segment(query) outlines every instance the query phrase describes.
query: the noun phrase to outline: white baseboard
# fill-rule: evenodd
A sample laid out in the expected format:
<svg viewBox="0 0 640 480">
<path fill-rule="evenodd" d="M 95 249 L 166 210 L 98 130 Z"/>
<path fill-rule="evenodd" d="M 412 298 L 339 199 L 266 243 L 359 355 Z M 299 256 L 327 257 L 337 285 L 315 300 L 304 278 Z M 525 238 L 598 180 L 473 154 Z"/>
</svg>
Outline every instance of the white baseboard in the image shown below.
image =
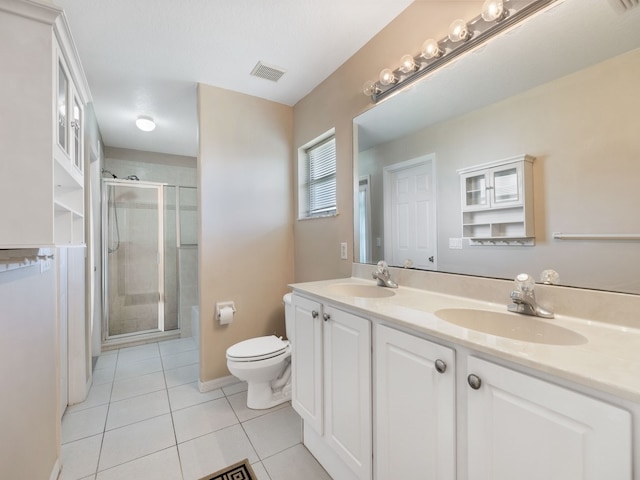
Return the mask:
<svg viewBox="0 0 640 480">
<path fill-rule="evenodd" d="M 204 382 L 198 381 L 198 387 L 200 392 L 203 393 L 228 386 L 240 382 L 237 378 L 231 375 Z"/>
<path fill-rule="evenodd" d="M 50 475 L 49 480 L 57 480 L 60 474 L 61 469 L 60 466 L 60 459 L 56 459 L 56 461 L 54 465 Z"/>
</svg>

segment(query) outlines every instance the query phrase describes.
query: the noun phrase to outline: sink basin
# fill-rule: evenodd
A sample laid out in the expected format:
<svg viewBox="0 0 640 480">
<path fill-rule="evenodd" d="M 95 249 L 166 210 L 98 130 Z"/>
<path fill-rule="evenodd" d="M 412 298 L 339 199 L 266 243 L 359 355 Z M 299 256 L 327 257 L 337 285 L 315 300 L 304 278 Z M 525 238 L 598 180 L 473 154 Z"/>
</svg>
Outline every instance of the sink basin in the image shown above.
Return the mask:
<svg viewBox="0 0 640 480">
<path fill-rule="evenodd" d="M 328 290 L 335 294 L 346 296 L 366 298 L 381 298 L 394 296 L 396 294 L 392 289 L 375 285 L 344 284 L 333 284 L 328 287 Z"/>
<path fill-rule="evenodd" d="M 587 338 L 578 333 L 551 323 L 543 322 L 535 317 L 481 310 L 452 308 L 439 310 L 434 313 L 438 318 L 465 328 L 493 335 L 527 342 L 554 345 L 579 345 L 587 342 Z"/>
</svg>

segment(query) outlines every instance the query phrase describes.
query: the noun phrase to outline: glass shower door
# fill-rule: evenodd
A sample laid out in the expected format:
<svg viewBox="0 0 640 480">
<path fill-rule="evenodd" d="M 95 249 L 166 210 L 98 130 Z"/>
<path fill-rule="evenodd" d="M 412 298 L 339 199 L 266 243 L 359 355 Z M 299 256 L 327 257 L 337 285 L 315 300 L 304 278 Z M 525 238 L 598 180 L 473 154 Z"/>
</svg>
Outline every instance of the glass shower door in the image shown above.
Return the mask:
<svg viewBox="0 0 640 480">
<path fill-rule="evenodd" d="M 155 332 L 164 331 L 164 295 L 163 186 L 149 183 L 112 180 L 104 181 L 104 197 L 103 202 L 104 214 L 105 302 L 106 327 L 105 338 L 109 338 Z"/>
</svg>

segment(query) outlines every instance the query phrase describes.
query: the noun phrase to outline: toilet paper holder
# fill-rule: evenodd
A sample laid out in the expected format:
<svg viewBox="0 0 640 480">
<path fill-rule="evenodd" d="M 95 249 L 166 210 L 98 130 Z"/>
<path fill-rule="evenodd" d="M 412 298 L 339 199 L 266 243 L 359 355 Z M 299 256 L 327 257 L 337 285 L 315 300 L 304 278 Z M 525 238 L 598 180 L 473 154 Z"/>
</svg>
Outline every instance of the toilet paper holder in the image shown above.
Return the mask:
<svg viewBox="0 0 640 480">
<path fill-rule="evenodd" d="M 224 308 L 230 307 L 235 315 L 236 309 L 235 305 L 233 301 L 227 301 L 225 302 L 217 302 L 216 305 L 216 318 L 217 320 L 221 320 L 221 313 Z"/>
</svg>

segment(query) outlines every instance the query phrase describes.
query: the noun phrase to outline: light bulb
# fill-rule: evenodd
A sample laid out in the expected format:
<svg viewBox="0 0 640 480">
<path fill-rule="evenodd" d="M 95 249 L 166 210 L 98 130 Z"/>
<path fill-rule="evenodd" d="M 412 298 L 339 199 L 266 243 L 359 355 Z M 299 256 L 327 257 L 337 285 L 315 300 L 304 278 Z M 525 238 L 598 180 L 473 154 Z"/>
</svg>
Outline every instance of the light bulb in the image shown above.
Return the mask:
<svg viewBox="0 0 640 480">
<path fill-rule="evenodd" d="M 363 88 L 363 92 L 365 95 L 370 97 L 380 92 L 380 90 L 377 85 L 373 81 L 369 80 L 364 83 Z"/>
<path fill-rule="evenodd" d="M 380 73 L 379 79 L 380 83 L 384 86 L 387 86 L 396 82 L 396 78 L 392 70 L 387 68 L 388 69 L 383 69 Z"/>
<path fill-rule="evenodd" d="M 428 39 L 423 43 L 422 50 L 422 56 L 426 59 L 437 58 L 443 55 L 443 50 L 439 46 L 438 42 L 434 39 Z"/>
<path fill-rule="evenodd" d="M 483 19 L 487 22 L 497 21 L 501 20 L 508 14 L 508 10 L 505 10 L 504 7 L 503 0 L 486 0 L 482 7 L 482 11 L 481 15 Z"/>
<path fill-rule="evenodd" d="M 471 33 L 468 31 L 467 25 L 465 21 L 461 19 L 457 19 L 450 24 L 448 37 L 452 42 L 465 41 L 471 37 Z"/>
<path fill-rule="evenodd" d="M 137 120 L 136 121 L 136 126 L 141 130 L 147 132 L 153 131 L 155 129 L 156 125 L 152 117 L 146 116 L 138 116 Z"/>
<path fill-rule="evenodd" d="M 409 73 L 414 71 L 417 70 L 417 65 L 412 55 L 407 54 L 407 55 L 402 56 L 400 65 L 399 70 L 404 73 Z"/>
</svg>

